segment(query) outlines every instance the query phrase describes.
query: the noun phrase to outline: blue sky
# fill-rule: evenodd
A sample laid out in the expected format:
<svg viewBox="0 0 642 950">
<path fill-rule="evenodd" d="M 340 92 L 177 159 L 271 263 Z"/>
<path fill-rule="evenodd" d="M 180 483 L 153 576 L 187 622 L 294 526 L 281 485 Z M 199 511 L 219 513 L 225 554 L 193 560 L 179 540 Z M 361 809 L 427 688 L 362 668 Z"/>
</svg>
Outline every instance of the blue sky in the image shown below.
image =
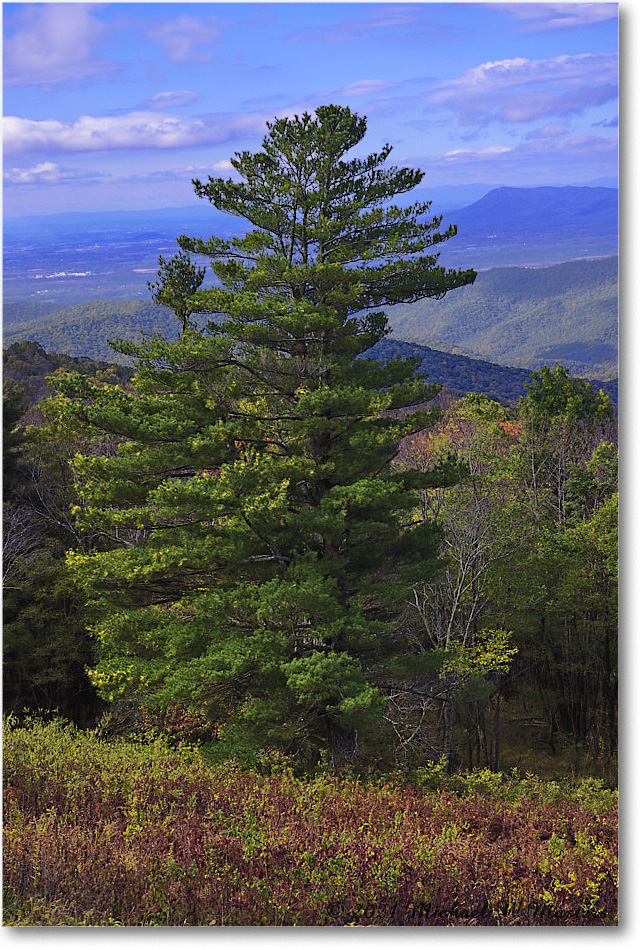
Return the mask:
<svg viewBox="0 0 642 950">
<path fill-rule="evenodd" d="M 393 144 L 392 161 L 424 169 L 426 188 L 475 183 L 527 186 L 581 183 L 618 176 L 618 5 L 614 3 L 238 3 L 4 3 L 4 214 L 13 215 L 73 211 L 159 208 L 196 202 L 190 179 L 230 173 L 229 159 L 237 150 L 258 150 L 268 121 L 335 101 L 369 117 L 363 153 Z"/>
</svg>

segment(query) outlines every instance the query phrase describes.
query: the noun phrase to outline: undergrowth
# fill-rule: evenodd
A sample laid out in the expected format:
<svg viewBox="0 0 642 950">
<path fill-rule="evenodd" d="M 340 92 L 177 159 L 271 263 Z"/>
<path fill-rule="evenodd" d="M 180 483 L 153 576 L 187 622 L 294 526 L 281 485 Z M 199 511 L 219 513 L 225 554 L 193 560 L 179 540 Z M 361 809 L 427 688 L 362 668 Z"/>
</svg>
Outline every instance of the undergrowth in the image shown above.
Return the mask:
<svg viewBox="0 0 642 950">
<path fill-rule="evenodd" d="M 427 766 L 412 773 L 365 778 L 327 773 L 298 778 L 286 764 L 261 771 L 205 762 L 196 747 L 170 747 L 162 738 L 105 740 L 60 721 L 19 723 L 10 717 L 4 725 L 4 924 L 11 926 L 133 926 L 150 925 L 293 926 L 614 925 L 617 921 L 617 793 L 593 778 L 580 783 L 544 782 L 533 775 L 482 771 L 448 777 L 440 765 Z"/>
</svg>

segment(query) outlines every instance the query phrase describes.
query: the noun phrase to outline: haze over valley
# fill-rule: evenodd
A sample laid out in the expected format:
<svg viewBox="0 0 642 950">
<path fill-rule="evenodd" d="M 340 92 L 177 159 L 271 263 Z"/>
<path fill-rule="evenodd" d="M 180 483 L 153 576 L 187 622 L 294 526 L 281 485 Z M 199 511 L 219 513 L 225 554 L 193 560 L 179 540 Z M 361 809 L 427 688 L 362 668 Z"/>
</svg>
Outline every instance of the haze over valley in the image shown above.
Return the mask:
<svg viewBox="0 0 642 950">
<path fill-rule="evenodd" d="M 559 361 L 578 375 L 605 381 L 617 378 L 618 276 L 617 189 L 601 186 L 492 189 L 469 205 L 444 212 L 443 226 L 456 222 L 459 234 L 440 248 L 440 263 L 448 267 L 473 267 L 479 272 L 475 284 L 448 294 L 443 300 L 424 300 L 387 309 L 393 339 L 461 357 L 530 371 Z M 168 310 L 154 306 L 147 284 L 156 278 L 159 253 L 168 259 L 177 251 L 176 237 L 184 233 L 200 236 L 242 234 L 242 224 L 203 202 L 192 206 L 139 212 L 83 213 L 38 217 L 9 218 L 5 222 L 4 345 L 28 339 L 39 342 L 48 351 L 108 360 L 116 358 L 108 342 L 114 338 L 139 339 L 141 330 L 176 335 L 176 320 Z M 430 378 L 465 392 L 462 362 L 453 376 L 451 359 L 448 372 Z M 456 203 L 455 191 L 436 188 L 432 211 L 439 212 L 439 202 Z M 497 391 L 504 398 L 515 391 L 505 379 Z M 484 372 L 469 384 L 477 392 Z"/>
</svg>

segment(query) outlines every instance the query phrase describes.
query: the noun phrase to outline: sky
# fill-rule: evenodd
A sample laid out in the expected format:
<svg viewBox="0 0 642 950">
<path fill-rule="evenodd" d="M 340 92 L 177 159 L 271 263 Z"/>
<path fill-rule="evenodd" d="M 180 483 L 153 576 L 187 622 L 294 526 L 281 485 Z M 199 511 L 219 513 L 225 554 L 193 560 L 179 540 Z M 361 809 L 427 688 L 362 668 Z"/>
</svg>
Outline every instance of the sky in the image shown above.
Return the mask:
<svg viewBox="0 0 642 950">
<path fill-rule="evenodd" d="M 618 3 L 565 3 L 342 3 L 11 3 L 3 3 L 4 143 L 4 215 L 45 214 L 73 211 L 134 210 L 188 205 L 196 201 L 191 179 L 232 174 L 229 158 L 241 150 L 258 151 L 269 121 L 335 102 L 368 117 L 368 133 L 358 149 L 365 155 L 391 143 L 393 164 L 422 168 L 425 188 L 477 183 L 526 187 L 615 181 L 618 173 Z"/>
</svg>

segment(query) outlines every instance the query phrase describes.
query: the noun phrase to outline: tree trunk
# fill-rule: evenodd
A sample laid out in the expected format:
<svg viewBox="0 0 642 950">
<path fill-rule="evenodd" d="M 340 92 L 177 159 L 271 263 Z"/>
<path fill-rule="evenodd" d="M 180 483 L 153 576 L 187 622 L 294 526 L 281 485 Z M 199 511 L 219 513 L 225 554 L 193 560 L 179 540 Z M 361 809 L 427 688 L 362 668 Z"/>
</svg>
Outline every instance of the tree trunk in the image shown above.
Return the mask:
<svg viewBox="0 0 642 950">
<path fill-rule="evenodd" d="M 328 744 L 329 760 L 332 769 L 340 769 L 348 765 L 355 764 L 358 752 L 357 737 L 357 731 L 353 728 L 346 730 L 335 724 L 331 727 Z"/>
<path fill-rule="evenodd" d="M 454 713 L 452 700 L 448 699 L 444 703 L 444 735 L 443 754 L 446 759 L 446 766 L 449 773 L 454 770 L 453 737 L 453 715 Z"/>
<path fill-rule="evenodd" d="M 499 772 L 500 734 L 499 736 L 500 716 L 500 694 L 499 689 L 496 695 L 494 730 L 493 770 L 495 772 Z"/>
</svg>

